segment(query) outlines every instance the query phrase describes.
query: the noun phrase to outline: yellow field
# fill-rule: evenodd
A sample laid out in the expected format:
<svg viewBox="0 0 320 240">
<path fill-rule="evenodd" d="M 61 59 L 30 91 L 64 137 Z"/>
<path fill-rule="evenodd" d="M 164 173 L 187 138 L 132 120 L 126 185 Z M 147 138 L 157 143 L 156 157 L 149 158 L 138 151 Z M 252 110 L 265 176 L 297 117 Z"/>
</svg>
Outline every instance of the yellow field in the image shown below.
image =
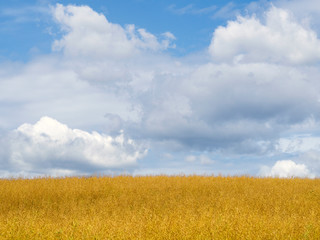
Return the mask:
<svg viewBox="0 0 320 240">
<path fill-rule="evenodd" d="M 48 178 L 28 180 L 24 179 L 12 180 L 0 180 L 0 239 L 320 239 L 320 180 L 300 179 L 275 179 L 267 178 L 263 179 L 246 177 L 221 177 L 183 176 L 169 177 L 165 176 L 147 177 L 136 177 L 123 176 L 119 177 L 64 178 L 58 179 Z"/>
</svg>

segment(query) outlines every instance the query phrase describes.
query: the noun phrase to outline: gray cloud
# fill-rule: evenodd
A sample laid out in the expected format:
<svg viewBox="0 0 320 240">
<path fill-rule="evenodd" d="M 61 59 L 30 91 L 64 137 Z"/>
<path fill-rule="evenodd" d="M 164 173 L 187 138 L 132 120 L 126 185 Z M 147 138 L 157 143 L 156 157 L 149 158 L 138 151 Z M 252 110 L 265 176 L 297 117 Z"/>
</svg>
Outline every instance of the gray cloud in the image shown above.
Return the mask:
<svg viewBox="0 0 320 240">
<path fill-rule="evenodd" d="M 143 97 L 141 104 L 143 117 L 141 121 L 135 130 L 141 135 L 159 140 L 175 140 L 189 147 L 214 150 L 224 148 L 241 152 L 258 152 L 263 149 L 270 149 L 269 142 L 278 138 L 282 132 L 290 129 L 292 125 L 299 124 L 313 116 L 318 119 L 319 115 L 318 93 L 316 89 L 317 81 L 312 75 L 306 77 L 307 71 L 287 66 L 281 66 L 270 64 L 236 64 L 230 65 L 209 63 L 198 68 L 184 76 L 177 77 L 169 76 L 160 83 L 157 93 Z"/>
</svg>

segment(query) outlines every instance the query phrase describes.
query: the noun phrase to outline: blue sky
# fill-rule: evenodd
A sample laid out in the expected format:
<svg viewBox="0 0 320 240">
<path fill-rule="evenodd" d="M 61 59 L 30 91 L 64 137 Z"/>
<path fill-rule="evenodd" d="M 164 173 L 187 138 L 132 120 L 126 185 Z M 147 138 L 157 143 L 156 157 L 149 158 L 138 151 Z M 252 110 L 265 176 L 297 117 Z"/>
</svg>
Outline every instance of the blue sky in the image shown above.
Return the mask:
<svg viewBox="0 0 320 240">
<path fill-rule="evenodd" d="M 319 63 L 320 59 L 320 8 L 315 0 L 302 1 L 293 0 L 261 1 L 203 1 L 199 2 L 173 1 L 60 1 L 7 1 L 0 4 L 0 176 L 53 176 L 103 174 L 210 174 L 297 177 L 318 177 L 320 173 L 320 105 Z"/>
</svg>

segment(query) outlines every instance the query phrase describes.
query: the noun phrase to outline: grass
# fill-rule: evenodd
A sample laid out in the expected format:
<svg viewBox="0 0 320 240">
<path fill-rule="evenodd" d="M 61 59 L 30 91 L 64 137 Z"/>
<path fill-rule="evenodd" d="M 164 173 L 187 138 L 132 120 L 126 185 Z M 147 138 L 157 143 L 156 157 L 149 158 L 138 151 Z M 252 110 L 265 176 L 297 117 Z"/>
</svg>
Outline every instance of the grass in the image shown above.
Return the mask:
<svg viewBox="0 0 320 240">
<path fill-rule="evenodd" d="M 287 179 L 239 177 L 179 176 L 170 177 L 166 176 L 152 176 L 140 177 L 120 176 L 118 177 L 90 177 L 22 179 L 0 180 L 0 239 L 320 239 L 320 179 Z"/>
</svg>

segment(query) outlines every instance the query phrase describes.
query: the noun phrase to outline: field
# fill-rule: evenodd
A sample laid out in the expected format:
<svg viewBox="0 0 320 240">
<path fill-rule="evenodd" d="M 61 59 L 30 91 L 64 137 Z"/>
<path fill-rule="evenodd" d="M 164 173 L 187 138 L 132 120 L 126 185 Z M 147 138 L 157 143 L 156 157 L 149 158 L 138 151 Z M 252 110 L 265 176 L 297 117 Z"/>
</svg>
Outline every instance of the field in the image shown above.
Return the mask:
<svg viewBox="0 0 320 240">
<path fill-rule="evenodd" d="M 320 179 L 289 179 L 241 177 L 181 176 L 170 177 L 166 176 L 154 176 L 140 177 L 120 176 L 118 177 L 90 177 L 22 179 L 0 180 L 0 239 L 320 239 Z"/>
</svg>

